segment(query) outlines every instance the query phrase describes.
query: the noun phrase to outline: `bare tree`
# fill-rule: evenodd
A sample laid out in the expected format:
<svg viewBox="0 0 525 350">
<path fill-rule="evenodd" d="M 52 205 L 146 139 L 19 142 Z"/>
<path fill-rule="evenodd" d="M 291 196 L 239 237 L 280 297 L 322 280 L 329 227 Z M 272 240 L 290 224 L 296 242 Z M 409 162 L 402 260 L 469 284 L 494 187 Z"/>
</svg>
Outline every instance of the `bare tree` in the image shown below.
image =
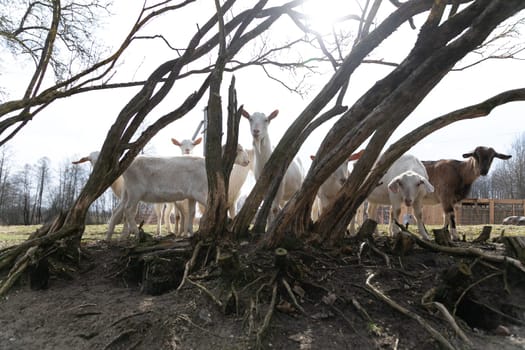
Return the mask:
<svg viewBox="0 0 525 350">
<path fill-rule="evenodd" d="M 5 250 L 0 256 L 0 267 L 9 265 L 12 260 L 21 254 L 19 262 L 8 279 L 3 282 L 0 294 L 4 292 L 29 263 L 30 259 L 26 252 L 28 248 L 35 247 L 39 249 L 31 249 L 32 254 L 46 254 L 49 248 L 40 245 L 64 239 L 65 245 L 73 249 L 73 255 L 84 229 L 86 215 L 90 206 L 130 164 L 135 157 L 158 131 L 183 116 L 194 107 L 211 85 L 220 86 L 222 72 L 226 63 L 231 61 L 245 45 L 262 34 L 291 9 L 302 4 L 301 0 L 290 1 L 278 6 L 268 6 L 266 0 L 260 0 L 252 7 L 245 9 L 239 8 L 237 14 L 227 21 L 221 16 L 231 10 L 236 0 L 227 0 L 222 5 L 216 4 L 218 11 L 199 27 L 179 56 L 164 63 L 154 70 L 147 80 L 140 83 L 141 89 L 120 112 L 113 125 L 108 132 L 98 160 L 86 184 L 69 211 L 64 215 L 59 217 L 48 230 L 41 230 L 27 241 L 18 246 Z M 0 107 L 0 114 L 22 108 L 22 112 L 3 121 L 0 127 L 0 133 L 5 132 L 9 127 L 20 122 L 22 127 L 29 119 L 27 110 L 35 106 L 44 106 L 57 98 L 83 91 L 90 74 L 103 67 L 112 65 L 114 61 L 129 44 L 138 30 L 154 16 L 189 5 L 193 1 L 186 1 L 173 6 L 169 1 L 158 5 L 144 8 L 129 36 L 116 54 L 110 58 L 74 77 L 64 84 L 52 87 L 52 99 L 47 99 L 49 92 L 14 104 L 7 103 Z M 219 59 L 213 67 L 205 67 L 199 71 L 205 73 L 198 90 L 188 96 L 177 108 L 153 121 L 140 135 L 136 135 L 139 128 L 146 117 L 167 95 L 178 80 L 186 76 L 185 70 L 201 58 L 215 51 L 219 51 Z M 220 145 L 220 132 L 217 137 L 210 133 L 211 145 Z M 211 192 L 216 192 L 217 182 L 210 181 Z M 212 124 L 221 119 L 217 114 L 218 119 L 210 118 Z M 62 87 L 69 87 L 66 94 L 61 91 Z M 209 156 L 213 162 L 216 158 L 213 152 Z M 212 100 L 217 88 L 212 87 Z M 225 185 L 221 187 L 220 193 L 224 194 Z M 224 182 L 223 176 L 219 175 L 219 182 Z M 214 31 L 218 24 L 220 29 L 219 33 Z M 104 75 L 100 74 L 95 79 L 102 79 Z M 233 142 L 229 141 L 227 147 L 232 147 Z M 13 132 L 4 139 L 12 137 Z M 216 165 L 222 167 L 220 160 Z M 212 233 L 203 229 L 204 233 Z M 225 202 L 222 198 L 218 203 Z M 227 158 L 225 164 L 230 162 Z"/>
<path fill-rule="evenodd" d="M 10 175 L 10 164 L 12 156 L 7 146 L 2 146 L 0 149 L 0 212 L 5 213 L 7 201 L 6 200 L 8 192 L 9 182 L 8 182 Z"/>
<path fill-rule="evenodd" d="M 318 188 L 337 167 L 369 137 L 370 143 L 332 208 L 325 212 L 314 229 L 333 243 L 340 238 L 356 209 L 391 163 L 419 140 L 432 132 L 457 120 L 484 116 L 499 104 L 525 99 L 525 88 L 504 92 L 478 104 L 442 116 L 414 130 L 389 148 L 376 164 L 377 158 L 391 134 L 447 73 L 466 55 L 481 46 L 497 26 L 525 7 L 522 0 L 467 0 L 453 2 L 467 6 L 459 8 L 453 5 L 450 15 L 445 16 L 448 1 L 410 0 L 400 4 L 381 22 L 377 17 L 382 2 L 377 0 L 366 6 L 356 20 L 359 35 L 348 53 L 336 41 L 336 50 L 328 50 L 322 36 L 314 35 L 323 57 L 331 63 L 335 72 L 332 78 L 296 119 L 279 143 L 244 206 L 231 227 L 226 227 L 224 206 L 227 179 L 233 160 L 220 154 L 222 115 L 220 91 L 224 72 L 262 62 L 252 58 L 249 63 L 239 63 L 235 58 L 243 47 L 263 34 L 283 17 L 291 18 L 300 31 L 306 28 L 296 11 L 302 0 L 284 1 L 279 5 L 270 6 L 263 0 L 248 8 L 234 7 L 238 1 L 227 0 L 222 3 L 215 1 L 215 14 L 200 25 L 183 49 L 178 50 L 178 56 L 159 65 L 145 81 L 120 85 L 142 87 L 121 111 L 107 134 L 99 159 L 82 190 L 65 215 L 58 217 L 49 230 L 41 230 L 24 243 L 0 252 L 0 268 L 11 268 L 9 276 L 0 287 L 0 294 L 4 293 L 34 258 L 27 254 L 46 255 L 54 244 L 61 239 L 70 250 L 73 257 L 78 246 L 89 207 L 131 163 L 153 136 L 196 106 L 208 90 L 210 111 L 208 140 L 206 146 L 209 193 L 208 212 L 201 222 L 201 235 L 218 237 L 223 227 L 231 228 L 235 234 L 245 232 L 263 199 L 265 204 L 257 218 L 256 228 L 265 222 L 269 207 L 285 171 L 303 143 L 313 130 L 331 118 L 340 117 L 324 139 L 301 189 L 291 200 L 268 230 L 268 245 L 278 245 L 286 233 L 307 234 L 310 229 L 310 210 Z M 191 5 L 192 1 L 184 1 L 174 6 L 168 1 L 144 9 L 130 34 L 117 53 L 67 81 L 19 103 L 0 106 L 0 117 L 8 112 L 15 115 L 0 122 L 0 134 L 18 122 L 22 126 L 37 112 L 55 99 L 88 90 L 87 83 L 102 81 L 114 63 L 142 26 L 157 15 Z M 413 24 L 413 17 L 427 14 L 413 49 L 385 78 L 379 81 L 350 108 L 342 106 L 350 78 L 354 72 L 384 40 L 405 23 Z M 145 119 L 187 74 L 201 74 L 200 86 L 173 110 L 159 117 L 138 133 Z M 229 125 L 226 147 L 231 149 L 235 146 L 239 114 L 232 85 L 230 96 Z M 205 55 L 217 55 L 214 63 L 197 68 Z M 110 84 L 100 84 L 97 88 L 117 87 Z M 226 13 L 236 13 L 230 18 L 226 18 Z M 312 34 L 307 29 L 302 36 Z M 93 77 L 100 69 L 107 69 Z"/>
<path fill-rule="evenodd" d="M 525 133 L 515 138 L 511 146 L 510 153 L 513 157 L 506 162 L 499 163 L 491 173 L 489 178 L 476 182 L 472 192 L 478 196 L 483 198 L 520 199 L 525 198 Z"/>
<path fill-rule="evenodd" d="M 298 117 L 277 145 L 260 178 L 234 223 L 235 233 L 246 231 L 263 195 L 266 191 L 265 203 L 271 202 L 285 170 L 302 143 L 317 123 L 322 122 L 326 115 L 314 119 L 323 108 L 338 94 L 344 93 L 348 81 L 355 70 L 375 48 L 404 23 L 411 21 L 414 16 L 428 12 L 426 21 L 421 28 L 415 45 L 405 59 L 385 78 L 379 81 L 339 118 L 323 141 L 300 190 L 287 204 L 269 230 L 268 241 L 269 246 L 277 246 L 286 234 L 291 232 L 300 235 L 310 231 L 310 215 L 311 207 L 320 184 L 367 138 L 371 138 L 364 155 L 358 162 L 331 209 L 326 211 L 313 229 L 333 243 L 342 237 L 348 224 L 359 206 L 392 162 L 417 142 L 430 133 L 454 121 L 486 115 L 499 104 L 525 99 L 525 89 L 520 89 L 503 93 L 479 104 L 462 109 L 440 117 L 413 131 L 391 146 L 374 165 L 387 140 L 401 123 L 454 66 L 469 53 L 481 47 L 496 27 L 523 9 L 525 4 L 519 1 L 463 1 L 469 5 L 446 16 L 447 1 L 408 1 L 402 4 L 388 17 L 369 33 L 364 31 L 363 35 L 338 67 L 333 77 Z M 363 15 L 367 23 L 375 18 L 378 9 L 372 5 L 369 16 Z M 340 99 L 337 99 L 332 111 L 341 108 Z"/>
<path fill-rule="evenodd" d="M 45 157 L 40 159 L 35 170 L 36 176 L 37 185 L 35 197 L 33 204 L 31 223 L 36 224 L 40 223 L 42 220 L 42 208 L 43 204 L 44 192 L 49 183 L 50 178 L 50 174 L 49 159 Z"/>
</svg>

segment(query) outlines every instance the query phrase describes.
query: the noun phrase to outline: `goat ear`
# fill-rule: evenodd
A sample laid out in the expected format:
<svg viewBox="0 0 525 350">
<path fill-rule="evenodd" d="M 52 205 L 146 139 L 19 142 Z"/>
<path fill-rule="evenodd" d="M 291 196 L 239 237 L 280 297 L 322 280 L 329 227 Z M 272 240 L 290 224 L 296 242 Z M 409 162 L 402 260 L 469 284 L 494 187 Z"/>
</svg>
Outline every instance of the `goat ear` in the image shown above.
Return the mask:
<svg viewBox="0 0 525 350">
<path fill-rule="evenodd" d="M 245 118 L 250 118 L 250 115 L 246 110 L 242 109 L 241 112 L 242 116 L 247 117 Z"/>
<path fill-rule="evenodd" d="M 494 156 L 495 157 L 505 160 L 510 158 L 512 157 L 511 155 L 507 155 L 499 153 L 496 152 Z"/>
<path fill-rule="evenodd" d="M 364 149 L 358 152 L 351 155 L 348 159 L 350 161 L 354 161 L 360 159 L 360 158 L 364 153 Z"/>
<path fill-rule="evenodd" d="M 72 164 L 79 164 L 90 160 L 89 159 L 88 157 L 83 157 L 77 161 L 72 161 Z"/>
<path fill-rule="evenodd" d="M 193 145 L 197 145 L 201 143 L 202 139 L 202 137 L 199 137 L 199 138 L 193 141 Z"/>
<path fill-rule="evenodd" d="M 268 119 L 269 121 L 273 119 L 278 115 L 279 111 L 278 109 L 274 110 L 268 117 Z"/>
<path fill-rule="evenodd" d="M 422 178 L 421 180 L 424 185 L 427 192 L 430 193 L 434 192 L 434 187 L 426 178 Z"/>
<path fill-rule="evenodd" d="M 396 193 L 399 191 L 399 178 L 395 177 L 388 185 L 388 188 L 391 192 Z"/>
<path fill-rule="evenodd" d="M 474 153 L 472 152 L 467 152 L 469 153 L 465 153 L 461 156 L 463 156 L 463 158 L 468 158 L 474 155 Z"/>
<path fill-rule="evenodd" d="M 174 145 L 181 146 L 180 142 L 174 138 L 171 138 L 171 140 Z"/>
</svg>

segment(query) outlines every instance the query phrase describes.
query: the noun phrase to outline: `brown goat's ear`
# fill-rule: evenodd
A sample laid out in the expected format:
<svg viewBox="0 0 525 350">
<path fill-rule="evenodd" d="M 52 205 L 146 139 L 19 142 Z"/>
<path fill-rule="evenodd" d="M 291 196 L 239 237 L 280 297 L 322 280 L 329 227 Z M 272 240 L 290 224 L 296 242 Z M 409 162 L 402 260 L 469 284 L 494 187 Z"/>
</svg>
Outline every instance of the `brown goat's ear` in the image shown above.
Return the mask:
<svg viewBox="0 0 525 350">
<path fill-rule="evenodd" d="M 497 153 L 497 151 L 494 156 L 495 157 L 499 158 L 504 160 L 509 159 L 513 156 L 509 155 L 506 155 L 501 153 Z"/>
<path fill-rule="evenodd" d="M 474 155 L 474 152 L 468 152 L 470 153 L 465 153 L 461 156 L 463 156 L 463 158 L 468 158 Z"/>
<path fill-rule="evenodd" d="M 174 138 L 171 138 L 171 140 L 174 145 L 181 146 L 180 142 Z"/>
<path fill-rule="evenodd" d="M 199 138 L 193 141 L 193 145 L 197 145 L 201 143 L 202 139 L 202 137 L 199 137 Z"/>
<path fill-rule="evenodd" d="M 244 109 L 242 109 L 241 112 L 242 116 L 247 117 L 245 118 L 250 118 L 250 114 Z"/>
<path fill-rule="evenodd" d="M 277 108 L 276 110 L 275 110 L 268 116 L 268 120 L 272 120 L 273 119 L 278 115 L 279 111 Z"/>
</svg>

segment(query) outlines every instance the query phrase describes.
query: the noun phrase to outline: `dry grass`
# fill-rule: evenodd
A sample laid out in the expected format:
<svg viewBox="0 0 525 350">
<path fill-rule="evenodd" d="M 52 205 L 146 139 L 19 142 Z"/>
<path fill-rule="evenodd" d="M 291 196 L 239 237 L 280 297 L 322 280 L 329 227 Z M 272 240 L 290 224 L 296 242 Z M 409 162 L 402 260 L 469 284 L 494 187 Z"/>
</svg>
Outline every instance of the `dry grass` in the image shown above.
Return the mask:
<svg viewBox="0 0 525 350">
<path fill-rule="evenodd" d="M 493 238 L 501 235 L 502 231 L 507 236 L 525 236 L 525 226 L 505 225 L 498 224 L 496 225 L 492 225 L 491 238 Z M 467 242 L 478 237 L 482 230 L 485 225 L 459 225 L 458 228 L 458 232 L 460 235 L 465 234 Z M 432 230 L 441 228 L 443 226 L 437 225 L 426 225 L 427 230 L 432 238 L 433 237 Z M 379 231 L 386 234 L 388 231 L 388 225 L 378 225 Z M 408 228 L 413 232 L 417 232 L 417 229 L 415 225 L 412 225 Z"/>
<path fill-rule="evenodd" d="M 41 226 L 39 225 L 17 225 L 15 226 L 0 226 L 0 249 L 23 242 L 33 232 Z M 492 225 L 491 237 L 499 236 L 503 230 L 505 235 L 512 236 L 525 235 L 525 226 L 503 225 Z M 99 225 L 87 225 L 86 230 L 83 236 L 83 241 L 95 241 L 104 239 L 107 229 L 107 224 Z M 472 240 L 479 235 L 484 225 L 470 225 L 468 226 L 459 226 L 458 230 L 460 234 L 465 234 L 467 241 Z M 145 232 L 155 234 L 156 230 L 156 225 L 144 225 Z M 380 232 L 388 232 L 388 225 L 379 225 Z M 117 225 L 114 238 L 118 236 L 122 229 L 122 225 Z M 431 233 L 433 229 L 441 228 L 437 225 L 428 225 L 427 230 Z M 412 226 L 408 229 L 415 229 L 415 226 Z"/>
</svg>

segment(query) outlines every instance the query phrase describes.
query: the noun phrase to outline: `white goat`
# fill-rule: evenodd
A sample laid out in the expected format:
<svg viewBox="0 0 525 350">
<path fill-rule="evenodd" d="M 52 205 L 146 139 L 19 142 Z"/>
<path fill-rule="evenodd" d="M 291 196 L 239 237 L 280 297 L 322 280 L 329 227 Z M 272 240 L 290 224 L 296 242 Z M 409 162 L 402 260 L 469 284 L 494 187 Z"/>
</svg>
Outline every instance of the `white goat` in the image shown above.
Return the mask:
<svg viewBox="0 0 525 350">
<path fill-rule="evenodd" d="M 193 149 L 194 149 L 196 145 L 200 144 L 202 140 L 202 138 L 198 138 L 195 140 L 184 139 L 180 143 L 177 139 L 173 138 L 171 140 L 174 145 L 179 146 L 183 155 L 188 155 L 193 153 Z"/>
<path fill-rule="evenodd" d="M 436 189 L 435 193 L 426 196 L 424 202 L 430 204 L 436 204 L 441 203 L 444 215 L 444 224 L 447 229 L 450 223 L 450 232 L 453 239 L 458 240 L 459 237 L 456 231 L 456 225 L 454 213 L 454 205 L 459 202 L 467 196 L 470 190 L 472 184 L 478 177 L 487 175 L 494 158 L 498 158 L 504 160 L 511 158 L 511 155 L 507 155 L 496 152 L 493 148 L 478 146 L 474 151 L 463 154 L 463 158 L 468 158 L 464 161 L 449 159 L 434 161 L 422 161 L 429 175 L 429 179 Z"/>
<path fill-rule="evenodd" d="M 335 199 L 349 175 L 349 171 L 348 166 L 350 161 L 354 161 L 360 158 L 363 152 L 362 150 L 360 152 L 353 154 L 338 167 L 325 181 L 319 188 L 317 195 L 318 199 L 318 203 L 314 205 L 312 217 L 315 222 L 323 212 Z M 316 156 L 310 155 L 312 161 Z"/>
<path fill-rule="evenodd" d="M 237 164 L 234 164 L 230 175 L 228 189 L 228 209 L 230 218 L 234 218 L 237 212 L 237 208 L 236 203 L 241 193 L 241 189 L 245 182 L 247 177 L 250 170 L 253 171 L 254 155 L 254 149 L 246 150 L 248 156 L 249 162 L 250 162 L 248 166 L 241 166 Z"/>
<path fill-rule="evenodd" d="M 264 166 L 270 157 L 272 152 L 272 148 L 268 130 L 269 123 L 278 115 L 278 110 L 273 111 L 268 117 L 263 113 L 254 113 L 250 115 L 247 111 L 243 110 L 241 114 L 249 120 L 251 132 L 253 138 L 254 152 L 254 171 L 255 179 L 258 180 L 262 173 Z M 268 217 L 268 223 L 272 223 L 280 208 L 280 206 L 290 199 L 300 188 L 304 177 L 304 171 L 299 159 L 297 157 L 289 166 L 280 185 L 277 193 L 272 204 L 270 213 Z"/>
<path fill-rule="evenodd" d="M 399 227 L 394 224 L 394 220 L 398 220 L 401 212 L 401 206 L 403 203 L 408 207 L 413 207 L 418 226 L 419 233 L 425 239 L 430 239 L 424 225 L 422 217 L 422 204 L 423 198 L 426 194 L 434 191 L 434 188 L 428 180 L 428 176 L 424 166 L 420 160 L 413 156 L 406 154 L 397 159 L 382 178 L 379 185 L 369 194 L 368 199 L 369 204 L 368 211 L 375 217 L 377 210 L 377 205 L 381 204 L 386 205 L 391 205 L 389 225 L 389 231 L 391 235 L 399 231 Z"/>
<path fill-rule="evenodd" d="M 106 240 L 111 239 L 117 218 L 124 212 L 131 233 L 137 234 L 138 230 L 135 220 L 136 209 L 139 201 L 154 203 L 162 203 L 173 202 L 188 199 L 189 203 L 189 219 L 185 230 L 191 234 L 193 230 L 193 219 L 195 215 L 195 201 L 199 202 L 205 206 L 207 201 L 208 188 L 205 159 L 201 157 L 189 156 L 170 157 L 166 158 L 156 157 L 138 156 L 131 164 L 123 174 L 125 185 L 121 202 L 114 211 L 110 220 Z M 242 146 L 238 145 L 235 163 L 245 166 L 249 164 L 248 155 Z"/>
<path fill-rule="evenodd" d="M 122 176 L 120 176 L 111 184 L 111 188 L 115 196 L 120 199 L 122 198 L 122 194 L 124 190 L 124 180 Z M 96 151 L 91 153 L 87 156 L 83 157 L 80 159 L 71 163 L 76 164 L 80 164 L 86 162 L 90 162 L 93 167 L 98 159 L 100 152 Z M 123 232 L 127 232 L 128 228 L 126 223 L 124 221 Z M 116 222 L 118 223 L 122 222 L 122 216 L 115 218 Z"/>
<path fill-rule="evenodd" d="M 173 203 L 159 203 L 153 204 L 157 219 L 157 235 L 161 234 L 162 219 L 164 219 L 164 223 L 168 232 L 174 232 L 178 234 L 182 234 L 185 224 L 186 216 L 190 213 L 186 206 L 185 208 L 184 202 L 177 202 Z M 185 139 L 179 142 L 177 139 L 173 138 L 171 140 L 174 145 L 179 146 L 183 155 L 191 155 L 195 146 L 201 143 L 202 137 L 194 140 Z M 174 231 L 171 230 L 171 213 L 175 211 L 175 224 Z"/>
</svg>

